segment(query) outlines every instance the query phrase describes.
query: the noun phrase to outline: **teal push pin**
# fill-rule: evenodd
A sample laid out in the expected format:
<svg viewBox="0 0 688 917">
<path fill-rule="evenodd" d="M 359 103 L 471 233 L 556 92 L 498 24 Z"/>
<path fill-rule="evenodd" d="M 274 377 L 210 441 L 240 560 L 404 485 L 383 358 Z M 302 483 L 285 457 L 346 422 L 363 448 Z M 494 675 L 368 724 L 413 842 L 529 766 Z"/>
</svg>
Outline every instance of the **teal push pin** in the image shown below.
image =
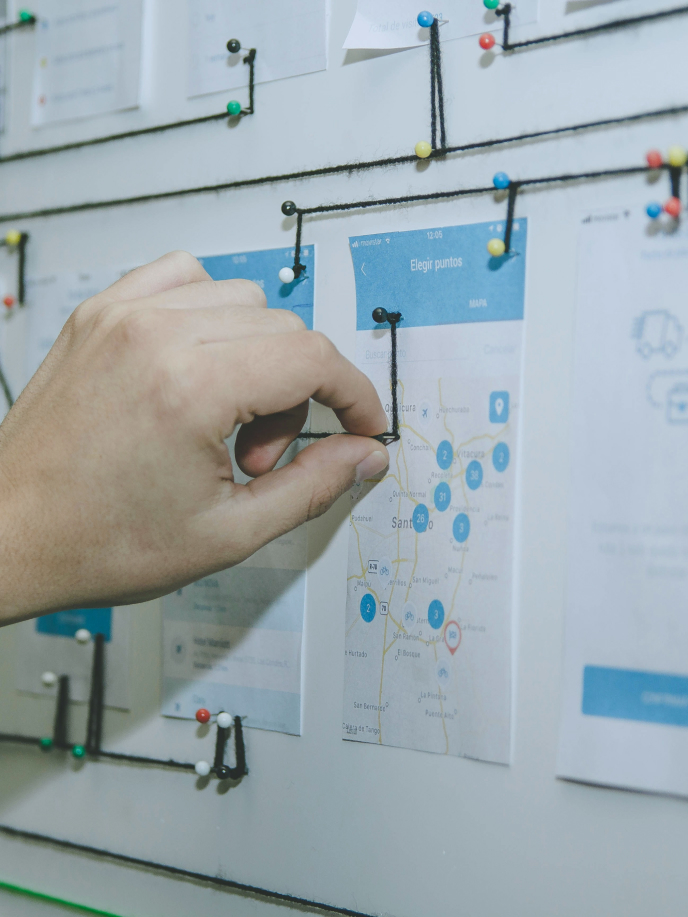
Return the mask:
<svg viewBox="0 0 688 917">
<path fill-rule="evenodd" d="M 18 15 L 19 21 L 24 22 L 29 22 L 35 19 L 35 16 L 29 11 L 25 9 L 20 10 Z"/>
<path fill-rule="evenodd" d="M 75 759 L 81 759 L 85 757 L 86 753 L 86 749 L 81 745 L 74 745 L 72 749 L 72 754 Z"/>
<path fill-rule="evenodd" d="M 40 740 L 40 746 L 42 750 L 47 752 L 51 750 L 53 746 L 53 739 L 50 737 L 42 737 Z"/>
<path fill-rule="evenodd" d="M 422 11 L 418 14 L 417 19 L 418 25 L 422 28 L 429 28 L 432 26 L 435 19 L 434 15 L 430 12 L 426 10 L 427 11 Z"/>
<path fill-rule="evenodd" d="M 484 6 L 489 10 L 495 10 L 500 4 L 500 0 L 483 0 Z"/>
<path fill-rule="evenodd" d="M 227 110 L 230 116 L 236 116 L 240 114 L 242 109 L 240 102 L 236 100 L 231 100 L 227 105 Z"/>
</svg>

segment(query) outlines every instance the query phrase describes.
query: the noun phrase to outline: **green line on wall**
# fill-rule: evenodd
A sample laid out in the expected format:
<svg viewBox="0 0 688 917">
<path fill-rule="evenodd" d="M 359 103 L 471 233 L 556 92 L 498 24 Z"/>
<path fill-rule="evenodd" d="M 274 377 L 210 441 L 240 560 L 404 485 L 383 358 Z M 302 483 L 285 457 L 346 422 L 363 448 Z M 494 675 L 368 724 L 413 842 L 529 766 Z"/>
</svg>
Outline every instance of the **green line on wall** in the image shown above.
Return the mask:
<svg viewBox="0 0 688 917">
<path fill-rule="evenodd" d="M 99 917 L 121 917 L 108 911 L 101 910 L 73 902 L 2 881 L 0 881 L 0 889 L 15 894 L 44 901 L 51 904 L 58 904 L 84 914 L 99 915 Z"/>
</svg>

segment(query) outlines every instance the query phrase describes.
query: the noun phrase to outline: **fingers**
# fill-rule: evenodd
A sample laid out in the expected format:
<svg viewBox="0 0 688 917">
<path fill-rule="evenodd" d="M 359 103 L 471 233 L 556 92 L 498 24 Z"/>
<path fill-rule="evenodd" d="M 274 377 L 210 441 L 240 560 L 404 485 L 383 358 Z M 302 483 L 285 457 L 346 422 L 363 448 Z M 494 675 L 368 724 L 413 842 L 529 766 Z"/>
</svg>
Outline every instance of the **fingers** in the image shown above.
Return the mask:
<svg viewBox="0 0 688 917">
<path fill-rule="evenodd" d="M 190 283 L 210 280 L 209 276 L 196 258 L 184 251 L 176 251 L 164 255 L 155 261 L 131 271 L 93 299 L 104 302 L 121 302 L 151 296 Z"/>
<path fill-rule="evenodd" d="M 256 417 L 251 423 L 240 426 L 235 445 L 235 458 L 240 469 L 246 474 L 252 477 L 257 477 L 271 471 L 297 436 L 303 427 L 308 415 L 308 402 L 288 411 L 266 417 Z"/>
<path fill-rule="evenodd" d="M 389 458 L 386 448 L 374 440 L 358 436 L 336 435 L 315 443 L 304 450 L 291 462 L 283 467 L 257 478 L 245 486 L 235 486 L 225 503 L 215 508 L 204 523 L 214 528 L 218 537 L 230 552 L 239 549 L 245 558 L 274 538 L 323 513 L 356 481 L 371 478 L 388 466 Z M 241 545 L 230 543 L 240 536 Z"/>
<path fill-rule="evenodd" d="M 289 411 L 311 398 L 334 410 L 345 429 L 352 433 L 368 436 L 379 435 L 387 429 L 387 418 L 374 387 L 369 379 L 339 352 L 325 336 L 316 332 L 301 331 L 278 335 L 266 335 L 239 342 L 227 342 L 207 344 L 199 350 L 200 358 L 195 365 L 196 383 L 202 391 L 214 391 L 216 398 L 217 423 L 230 435 L 236 422 L 250 423 L 255 416 L 265 416 Z M 232 378 L 231 390 L 225 383 L 232 368 L 239 364 L 243 370 Z"/>
<path fill-rule="evenodd" d="M 236 279 L 214 281 L 207 277 L 197 281 L 189 282 L 164 291 L 159 291 L 147 297 L 142 305 L 149 308 L 196 310 L 197 309 L 238 307 L 267 310 L 267 301 L 264 293 L 259 285 L 250 280 Z"/>
</svg>

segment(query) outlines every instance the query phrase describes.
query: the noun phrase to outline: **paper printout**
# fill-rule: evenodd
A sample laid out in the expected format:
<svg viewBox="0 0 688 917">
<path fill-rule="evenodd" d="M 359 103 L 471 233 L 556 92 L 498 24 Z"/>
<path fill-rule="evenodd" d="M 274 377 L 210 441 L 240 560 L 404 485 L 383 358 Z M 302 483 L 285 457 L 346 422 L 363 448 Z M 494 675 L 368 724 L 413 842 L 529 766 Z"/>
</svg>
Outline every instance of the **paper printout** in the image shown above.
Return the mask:
<svg viewBox="0 0 688 917">
<path fill-rule="evenodd" d="M 163 599 L 163 715 L 191 718 L 201 705 L 215 712 L 223 710 L 244 717 L 244 725 L 294 734 L 301 733 L 301 662 L 307 562 L 307 528 L 303 526 L 271 542 L 238 566 L 203 579 Z M 284 286 L 277 277 L 280 268 L 293 263 L 294 251 L 282 249 L 211 257 L 200 259 L 214 280 L 240 277 L 258 282 L 265 291 L 269 308 L 292 309 L 312 328 L 313 302 L 314 250 L 310 245 L 302 248 L 302 263 L 306 265 L 306 275 Z M 235 467 L 235 481 L 245 484 L 248 479 Z M 284 458 L 286 462 L 294 456 L 293 446 Z"/>
<path fill-rule="evenodd" d="M 429 42 L 430 30 L 418 27 L 417 16 L 421 9 L 416 0 L 358 0 L 356 12 L 351 28 L 343 45 L 344 49 L 397 49 L 420 46 Z M 466 3 L 462 0 L 444 0 L 443 6 L 428 8 L 438 20 L 445 20 L 440 28 L 440 37 L 443 41 L 460 38 L 497 29 L 500 33 L 504 22 L 492 11 L 486 10 L 481 2 Z M 513 26 L 536 22 L 538 18 L 538 0 L 519 0 L 512 13 L 511 20 Z"/>
<path fill-rule="evenodd" d="M 688 355 L 688 301 L 683 293 L 688 275 L 688 229 L 683 222 L 675 231 L 664 231 L 661 222 L 651 223 L 639 207 L 586 215 L 580 233 L 572 420 L 573 458 L 570 509 L 569 568 L 563 703 L 558 775 L 590 782 L 688 795 L 688 617 L 685 612 L 688 582 Z"/>
<path fill-rule="evenodd" d="M 514 223 L 513 254 L 492 260 L 485 247 L 489 239 L 503 231 L 503 225 L 478 224 L 358 237 L 350 239 L 357 291 L 357 363 L 373 381 L 389 412 L 390 402 L 390 331 L 375 324 L 370 314 L 378 305 L 403 314 L 397 335 L 401 440 L 390 447 L 391 467 L 380 483 L 365 482 L 352 489 L 347 593 L 343 738 L 508 763 L 510 754 L 512 573 L 527 221 Z"/>
<path fill-rule="evenodd" d="M 253 47 L 257 51 L 255 67 L 256 82 L 266 82 L 326 69 L 327 63 L 326 8 L 325 0 L 254 0 L 249 3 L 238 0 L 188 0 L 189 30 L 189 54 L 188 89 L 189 97 L 247 86 L 249 70 L 243 61 L 246 51 Z M 242 51 L 231 55 L 225 46 L 231 37 L 240 40 Z"/>
<path fill-rule="evenodd" d="M 38 17 L 36 29 L 36 53 L 32 107 L 32 125 L 37 126 L 78 118 L 87 117 L 138 106 L 139 99 L 142 19 L 142 0 L 36 0 L 32 9 Z"/>
</svg>

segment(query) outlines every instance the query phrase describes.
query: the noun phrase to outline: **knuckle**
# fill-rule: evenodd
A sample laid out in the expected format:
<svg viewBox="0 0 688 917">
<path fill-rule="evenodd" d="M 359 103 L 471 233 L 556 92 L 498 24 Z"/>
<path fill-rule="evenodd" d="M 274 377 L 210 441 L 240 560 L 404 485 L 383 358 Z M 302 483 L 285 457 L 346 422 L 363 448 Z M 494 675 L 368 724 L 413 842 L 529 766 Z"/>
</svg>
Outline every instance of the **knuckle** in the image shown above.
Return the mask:
<svg viewBox="0 0 688 917">
<path fill-rule="evenodd" d="M 327 511 L 341 494 L 341 490 L 332 483 L 314 482 L 309 503 L 308 512 L 308 518 L 309 520 L 319 517 Z"/>
<path fill-rule="evenodd" d="M 321 332 L 315 331 L 307 331 L 304 336 L 304 340 L 309 359 L 318 363 L 323 366 L 327 365 L 334 359 L 338 352 L 331 340 Z"/>
<path fill-rule="evenodd" d="M 267 299 L 263 290 L 260 285 L 250 280 L 244 279 L 236 279 L 234 282 L 237 286 L 241 301 L 250 306 L 261 308 L 267 307 Z"/>
<path fill-rule="evenodd" d="M 138 349 L 157 349 L 160 342 L 163 326 L 160 321 L 159 310 L 149 309 L 142 309 L 117 315 L 112 313 L 120 311 L 116 309 L 106 310 L 103 314 L 103 322 L 115 322 L 126 346 Z"/>
<path fill-rule="evenodd" d="M 289 310 L 273 309 L 267 313 L 275 320 L 277 320 L 284 329 L 288 331 L 307 331 L 306 326 L 303 320 L 295 313 Z"/>
<path fill-rule="evenodd" d="M 176 250 L 164 255 L 161 259 L 179 284 L 203 279 L 207 279 L 207 275 L 197 258 L 188 252 L 183 250 Z"/>
</svg>

